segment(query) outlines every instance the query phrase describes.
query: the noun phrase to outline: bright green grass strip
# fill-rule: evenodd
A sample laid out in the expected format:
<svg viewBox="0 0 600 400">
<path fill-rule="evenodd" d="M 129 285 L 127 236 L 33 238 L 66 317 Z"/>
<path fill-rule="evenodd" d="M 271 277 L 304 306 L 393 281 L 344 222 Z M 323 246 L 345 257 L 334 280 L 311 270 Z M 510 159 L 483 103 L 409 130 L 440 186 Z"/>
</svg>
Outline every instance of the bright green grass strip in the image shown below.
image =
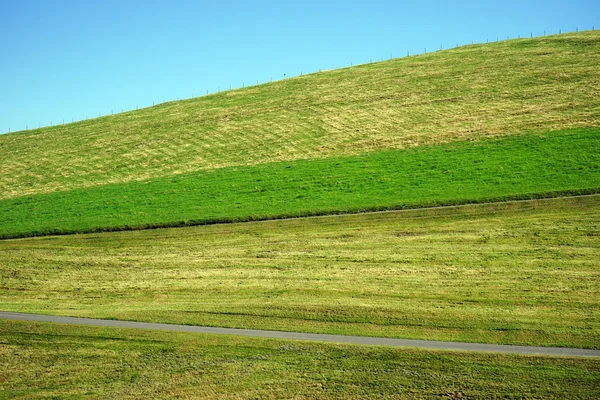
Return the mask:
<svg viewBox="0 0 600 400">
<path fill-rule="evenodd" d="M 275 330 L 452 341 L 600 349 L 600 195 L 351 215 L 212 225 L 193 227 L 17 239 L 0 241 L 0 310 L 7 311 L 123 320 Z"/>
<path fill-rule="evenodd" d="M 467 353 L 312 343 L 228 336 L 75 326 L 24 322 L 0 321 L 0 398 L 107 398 L 130 399 L 155 398 L 243 399 L 272 398 L 319 399 L 402 399 L 425 398 L 492 398 L 597 399 L 600 394 L 600 359 L 594 359 Z"/>
<path fill-rule="evenodd" d="M 465 142 L 406 150 L 386 151 L 351 157 L 267 164 L 250 167 L 227 168 L 147 181 L 111 185 L 0 201 L 0 237 L 9 237 L 187 225 L 363 211 L 407 208 L 596 192 L 600 187 L 600 128 L 588 128 L 548 133 L 544 135 L 528 135 L 481 142 Z"/>
</svg>

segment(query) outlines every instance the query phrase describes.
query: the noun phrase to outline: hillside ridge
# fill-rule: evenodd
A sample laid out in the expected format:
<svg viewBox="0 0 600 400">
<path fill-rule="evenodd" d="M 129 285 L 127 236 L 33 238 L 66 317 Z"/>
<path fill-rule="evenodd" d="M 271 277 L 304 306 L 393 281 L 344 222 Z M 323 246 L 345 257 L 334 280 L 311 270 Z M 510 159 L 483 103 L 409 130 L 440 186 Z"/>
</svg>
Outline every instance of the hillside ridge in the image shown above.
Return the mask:
<svg viewBox="0 0 600 400">
<path fill-rule="evenodd" d="M 166 103 L 141 110 L 53 127 L 0 135 L 0 155 L 3 171 L 0 181 L 0 199 L 156 178 L 218 168 L 353 155 L 388 149 L 401 149 L 452 142 L 573 128 L 600 126 L 600 31 L 589 31 L 536 38 L 468 46 L 431 53 L 318 73 L 192 99 Z"/>
</svg>

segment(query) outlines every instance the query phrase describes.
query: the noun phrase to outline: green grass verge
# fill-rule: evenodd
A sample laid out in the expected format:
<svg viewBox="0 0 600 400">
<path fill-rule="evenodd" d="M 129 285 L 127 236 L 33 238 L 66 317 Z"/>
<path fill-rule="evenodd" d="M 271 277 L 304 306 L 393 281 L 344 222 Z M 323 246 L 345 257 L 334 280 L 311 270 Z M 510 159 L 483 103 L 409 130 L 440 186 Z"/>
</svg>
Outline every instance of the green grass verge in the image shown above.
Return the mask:
<svg viewBox="0 0 600 400">
<path fill-rule="evenodd" d="M 467 46 L 428 54 L 318 73 L 187 100 L 167 103 L 136 111 L 63 125 L 0 136 L 0 198 L 13 198 L 25 195 L 155 178 L 224 167 L 264 164 L 279 161 L 307 160 L 356 155 L 377 151 L 535 132 L 595 126 L 600 124 L 600 31 L 590 31 Z"/>
<path fill-rule="evenodd" d="M 581 197 L 418 210 L 126 232 L 32 238 L 0 241 L 0 310 L 154 322 L 408 338 L 567 347 L 600 348 L 600 233 L 600 195 Z"/>
<path fill-rule="evenodd" d="M 288 217 L 447 205 L 597 192 L 600 187 L 600 128 L 588 128 L 535 135 L 515 136 L 491 141 L 465 142 L 429 147 L 371 153 L 366 155 L 318 160 L 266 164 L 249 167 L 233 167 L 141 182 L 108 185 L 4 200 L 0 200 L 0 238 L 85 232 L 92 232 L 255 220 Z"/>
<path fill-rule="evenodd" d="M 129 399 L 152 398 L 252 399 L 261 398 L 332 399 L 494 398 L 597 399 L 600 394 L 600 359 L 594 359 L 467 353 L 312 343 L 227 336 L 90 327 L 67 326 L 56 324 L 0 321 L 0 398 L 110 398 Z"/>
</svg>

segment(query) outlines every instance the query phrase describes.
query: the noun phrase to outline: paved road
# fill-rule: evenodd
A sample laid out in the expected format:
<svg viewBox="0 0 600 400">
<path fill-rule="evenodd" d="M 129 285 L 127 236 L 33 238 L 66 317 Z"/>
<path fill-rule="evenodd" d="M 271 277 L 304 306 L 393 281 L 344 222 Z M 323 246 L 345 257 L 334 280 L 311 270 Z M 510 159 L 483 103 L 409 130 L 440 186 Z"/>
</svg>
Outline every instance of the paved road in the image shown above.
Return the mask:
<svg viewBox="0 0 600 400">
<path fill-rule="evenodd" d="M 399 339 L 323 334 L 289 332 L 209 327 L 182 325 L 109 320 L 42 315 L 7 312 L 0 312 L 0 319 L 19 320 L 110 327 L 130 328 L 215 334 L 221 334 L 296 340 L 329 342 L 354 344 L 420 348 L 429 349 L 468 351 L 527 354 L 533 354 L 574 357 L 600 357 L 600 350 L 522 346 L 470 343 Z"/>
</svg>

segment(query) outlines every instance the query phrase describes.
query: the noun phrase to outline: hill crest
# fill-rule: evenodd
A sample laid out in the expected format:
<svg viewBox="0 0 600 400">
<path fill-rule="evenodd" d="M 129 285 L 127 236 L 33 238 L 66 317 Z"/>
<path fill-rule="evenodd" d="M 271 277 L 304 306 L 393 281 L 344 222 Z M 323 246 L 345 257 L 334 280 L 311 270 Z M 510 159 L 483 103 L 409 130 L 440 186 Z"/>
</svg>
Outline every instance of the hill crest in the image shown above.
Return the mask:
<svg viewBox="0 0 600 400">
<path fill-rule="evenodd" d="M 590 31 L 537 38 L 468 46 L 438 52 L 313 74 L 188 100 L 167 103 L 136 111 L 65 125 L 0 136 L 0 157 L 3 161 L 3 173 L 0 179 L 0 199 L 107 184 L 142 180 L 217 168 L 261 164 L 273 162 L 355 155 L 385 149 L 394 149 L 570 128 L 598 126 L 600 121 L 600 31 Z"/>
</svg>

